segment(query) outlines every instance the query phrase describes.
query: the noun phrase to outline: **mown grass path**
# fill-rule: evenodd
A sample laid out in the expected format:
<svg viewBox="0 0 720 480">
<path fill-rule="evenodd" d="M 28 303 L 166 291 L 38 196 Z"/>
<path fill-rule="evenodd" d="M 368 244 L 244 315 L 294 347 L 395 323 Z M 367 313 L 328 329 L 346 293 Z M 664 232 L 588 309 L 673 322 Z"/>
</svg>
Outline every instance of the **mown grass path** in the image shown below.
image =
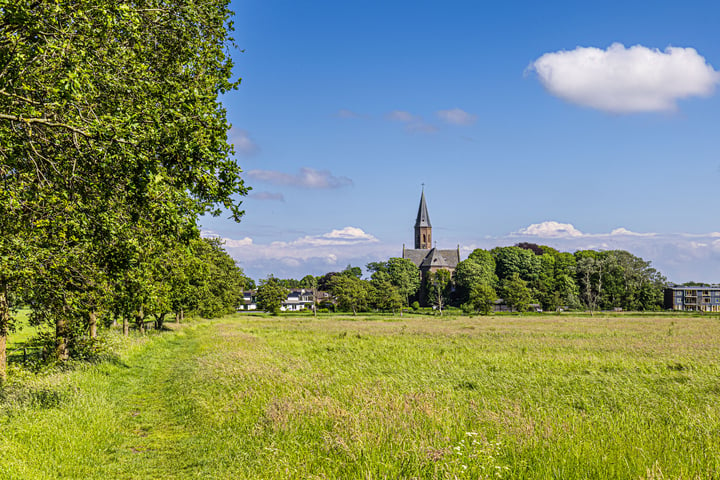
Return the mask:
<svg viewBox="0 0 720 480">
<path fill-rule="evenodd" d="M 323 318 L 239 316 L 130 340 L 118 339 L 119 359 L 28 381 L 24 386 L 9 386 L 0 415 L 0 479 L 93 478 L 594 478 L 713 478 L 720 470 L 720 321 L 711 318 L 633 317 L 587 318 L 542 316 L 457 319 L 368 317 Z"/>
</svg>

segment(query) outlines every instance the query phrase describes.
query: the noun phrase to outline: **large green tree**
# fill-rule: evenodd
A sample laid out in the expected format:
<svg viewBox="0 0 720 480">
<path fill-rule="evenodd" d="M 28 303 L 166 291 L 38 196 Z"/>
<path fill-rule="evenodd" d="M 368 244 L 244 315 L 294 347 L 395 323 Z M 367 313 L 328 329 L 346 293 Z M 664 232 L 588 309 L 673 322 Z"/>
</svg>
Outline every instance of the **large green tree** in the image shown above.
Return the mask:
<svg viewBox="0 0 720 480">
<path fill-rule="evenodd" d="M 344 310 L 353 312 L 353 315 L 356 315 L 358 310 L 365 308 L 367 304 L 369 295 L 367 282 L 353 275 L 340 274 L 332 277 L 329 283 L 330 291 L 334 296 L 339 306 Z"/>
<path fill-rule="evenodd" d="M 257 303 L 259 308 L 274 315 L 278 315 L 282 306 L 282 302 L 287 299 L 288 291 L 275 277 L 269 276 L 267 279 L 261 280 L 257 290 Z"/>
<path fill-rule="evenodd" d="M 496 285 L 498 280 L 495 272 L 496 268 L 495 260 L 490 252 L 480 249 L 475 249 L 466 260 L 459 262 L 454 272 L 454 276 L 457 287 L 457 294 L 460 302 L 466 302 L 470 300 L 470 292 L 476 286 L 481 284 L 491 286 Z"/>
<path fill-rule="evenodd" d="M 104 0 L 40 2 L 0 1 L 0 170 L 3 180 L 0 190 L 1 215 L 14 215 L 15 227 L 1 232 L 0 249 L 13 257 L 19 271 L 31 270 L 36 280 L 45 273 L 44 317 L 56 324 L 59 357 L 63 355 L 68 320 L 76 316 L 77 292 L 89 292 L 94 285 L 77 285 L 86 278 L 77 259 L 90 258 L 111 278 L 120 278 L 127 265 L 115 257 L 91 254 L 98 251 L 122 252 L 127 249 L 119 244 L 138 241 L 131 228 L 141 223 L 152 227 L 153 235 L 180 238 L 193 231 L 198 213 L 219 213 L 224 206 L 237 221 L 243 213 L 237 195 L 247 193 L 227 140 L 228 125 L 218 95 L 235 87 L 238 82 L 230 80 L 232 64 L 226 54 L 233 41 L 227 34 L 231 29 L 227 1 L 151 0 L 115 2 Z M 6 302 L 0 301 L 0 338 L 8 333 Z M 29 253 L 19 254 L 11 246 L 31 237 Z"/>
</svg>

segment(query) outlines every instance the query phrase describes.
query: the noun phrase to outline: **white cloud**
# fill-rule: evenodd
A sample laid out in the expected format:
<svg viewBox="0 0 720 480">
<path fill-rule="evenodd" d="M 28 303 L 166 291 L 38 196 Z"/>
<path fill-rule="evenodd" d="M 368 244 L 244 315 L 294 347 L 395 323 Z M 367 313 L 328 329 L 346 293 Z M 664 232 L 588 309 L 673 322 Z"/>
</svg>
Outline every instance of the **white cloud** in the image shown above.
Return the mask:
<svg viewBox="0 0 720 480">
<path fill-rule="evenodd" d="M 477 120 L 477 115 L 466 112 L 458 108 L 454 108 L 447 110 L 441 110 L 436 113 L 439 118 L 446 123 L 454 125 L 462 125 L 464 126 L 474 124 Z"/>
<path fill-rule="evenodd" d="M 711 95 L 720 81 L 720 74 L 693 48 L 668 47 L 663 51 L 638 45 L 627 48 L 622 44 L 614 43 L 605 50 L 592 47 L 578 47 L 574 50 L 546 53 L 529 65 L 528 70 L 536 72 L 541 83 L 550 93 L 572 103 L 614 113 L 670 111 L 676 109 L 678 100 L 690 97 Z"/>
<path fill-rule="evenodd" d="M 571 224 L 561 223 L 553 221 L 546 221 L 538 224 L 532 224 L 518 231 L 517 234 L 524 235 L 537 236 L 543 238 L 574 237 L 578 237 L 584 235 Z"/>
<path fill-rule="evenodd" d="M 610 233 L 611 236 L 635 236 L 646 237 L 655 236 L 655 233 L 643 233 L 633 232 L 625 228 L 621 227 L 613 230 Z"/>
<path fill-rule="evenodd" d="M 252 198 L 257 200 L 268 201 L 278 201 L 285 202 L 284 195 L 281 193 L 276 193 L 264 191 L 254 192 L 249 194 L 247 198 Z"/>
<path fill-rule="evenodd" d="M 354 184 L 350 178 L 343 176 L 338 177 L 334 176 L 327 170 L 317 170 L 306 167 L 302 167 L 297 174 L 290 174 L 282 172 L 269 170 L 251 170 L 246 173 L 246 177 L 252 179 L 278 185 L 288 185 L 313 189 L 325 189 L 338 188 Z"/>
<path fill-rule="evenodd" d="M 639 233 L 631 231 L 623 227 L 616 228 L 608 234 L 604 233 L 596 234 L 584 233 L 579 230 L 572 224 L 553 221 L 546 221 L 536 224 L 532 224 L 527 227 L 521 229 L 513 235 L 520 235 L 535 236 L 541 238 L 579 238 L 604 237 L 608 236 L 613 237 L 625 236 L 642 237 L 655 236 L 655 233 Z"/>
<path fill-rule="evenodd" d="M 410 113 L 406 111 L 395 110 L 390 112 L 385 116 L 388 120 L 397 121 L 405 123 L 421 121 L 421 117 L 417 117 Z"/>
<path fill-rule="evenodd" d="M 289 241 L 276 241 L 268 244 L 256 243 L 249 238 L 238 240 L 224 238 L 227 250 L 250 275 L 256 277 L 263 277 L 271 273 L 277 276 L 301 277 L 309 273 L 316 275 L 351 264 L 362 267 L 369 262 L 400 255 L 401 247 L 384 245 L 374 236 L 357 227 L 349 226 L 318 235 L 308 235 Z M 207 237 L 209 232 L 204 232 Z"/>
<path fill-rule="evenodd" d="M 229 248 L 248 247 L 253 245 L 252 238 L 246 237 L 242 239 L 230 239 L 224 238 L 224 245 Z"/>
<path fill-rule="evenodd" d="M 399 122 L 405 124 L 405 131 L 409 133 L 434 133 L 438 131 L 437 127 L 429 123 L 425 122 L 421 116 L 411 114 L 410 112 L 398 110 L 394 110 L 385 115 L 386 120 Z"/>
<path fill-rule="evenodd" d="M 233 145 L 236 153 L 248 156 L 256 154 L 259 150 L 258 145 L 250 138 L 249 133 L 245 130 L 232 128 L 230 132 L 230 141 Z"/>
</svg>

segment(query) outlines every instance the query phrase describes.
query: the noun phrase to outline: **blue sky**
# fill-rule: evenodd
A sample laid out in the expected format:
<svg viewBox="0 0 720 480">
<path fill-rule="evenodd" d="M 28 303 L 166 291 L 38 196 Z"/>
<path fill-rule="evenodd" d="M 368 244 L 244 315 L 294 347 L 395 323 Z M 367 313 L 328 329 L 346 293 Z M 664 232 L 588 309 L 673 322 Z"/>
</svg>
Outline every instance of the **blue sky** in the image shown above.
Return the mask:
<svg viewBox="0 0 720 480">
<path fill-rule="evenodd" d="M 410 245 L 422 182 L 425 186 L 434 239 L 442 249 L 460 245 L 463 252 L 526 241 L 550 245 L 562 250 L 622 248 L 650 261 L 672 281 L 720 281 L 720 207 L 716 207 L 720 174 L 718 147 L 720 60 L 720 3 L 707 1 L 669 2 L 476 2 L 373 2 L 234 0 L 237 51 L 232 52 L 236 74 L 243 79 L 240 88 L 224 97 L 237 159 L 253 192 L 245 201 L 246 215 L 239 225 L 223 218 L 203 218 L 203 231 L 224 237 L 229 251 L 252 278 L 316 275 L 400 255 L 403 243 Z"/>
</svg>

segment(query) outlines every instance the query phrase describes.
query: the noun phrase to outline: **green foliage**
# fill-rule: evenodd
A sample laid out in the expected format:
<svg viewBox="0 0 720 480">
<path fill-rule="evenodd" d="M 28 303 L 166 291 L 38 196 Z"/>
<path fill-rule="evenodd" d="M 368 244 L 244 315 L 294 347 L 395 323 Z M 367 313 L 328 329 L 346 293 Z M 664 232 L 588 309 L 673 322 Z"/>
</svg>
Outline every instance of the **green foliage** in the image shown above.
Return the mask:
<svg viewBox="0 0 720 480">
<path fill-rule="evenodd" d="M 347 275 L 341 274 L 333 276 L 329 283 L 330 291 L 335 297 L 340 308 L 346 311 L 352 311 L 355 316 L 359 310 L 364 309 L 367 305 L 369 291 L 366 282 L 353 275 Z"/>
<path fill-rule="evenodd" d="M 390 282 L 397 290 L 404 302 L 404 305 L 408 305 L 410 297 L 414 296 L 418 291 L 421 284 L 420 271 L 411 260 L 397 257 L 392 257 L 386 262 L 372 262 L 367 264 L 366 268 L 371 271 L 373 280 L 385 280 Z"/>
<path fill-rule="evenodd" d="M 340 272 L 342 275 L 354 277 L 358 279 L 362 278 L 362 269 L 359 267 L 354 267 L 348 264 L 346 268 L 341 272 Z"/>
<path fill-rule="evenodd" d="M 457 295 L 460 302 L 466 302 L 469 300 L 470 292 L 476 285 L 483 284 L 492 286 L 497 284 L 496 265 L 494 258 L 490 252 L 480 249 L 475 249 L 466 260 L 459 262 L 454 272 L 454 276 L 458 291 Z"/>
<path fill-rule="evenodd" d="M 257 290 L 257 304 L 259 309 L 272 313 L 274 315 L 278 315 L 283 301 L 287 300 L 288 291 L 275 277 L 269 276 L 268 278 L 260 281 L 260 285 Z"/>
<path fill-rule="evenodd" d="M 449 270 L 444 269 L 440 269 L 435 272 L 429 272 L 426 278 L 425 290 L 427 293 L 427 297 L 428 303 L 433 305 L 438 308 L 440 315 L 449 298 L 453 287 L 452 280 L 452 276 Z"/>
<path fill-rule="evenodd" d="M 198 238 L 197 219 L 201 213 L 218 214 L 226 208 L 237 221 L 242 215 L 240 198 L 247 193 L 227 139 L 228 123 L 218 96 L 236 87 L 239 81 L 231 81 L 232 63 L 225 55 L 232 43 L 229 5 L 224 0 L 199 3 L 182 0 L 166 2 L 11 2 L 0 0 L 0 174 L 4 180 L 0 190 L 0 285 L 9 292 L 23 290 L 33 307 L 32 318 L 55 327 L 58 357 L 65 358 L 74 335 L 87 325 L 89 312 L 112 309 L 125 316 L 132 315 L 141 326 L 145 309 L 161 316 L 177 301 L 173 293 L 177 285 L 152 281 L 169 273 L 158 261 L 164 251 Z M 8 332 L 11 320 L 0 301 L 0 338 Z"/>
<path fill-rule="evenodd" d="M 472 309 L 472 310 L 481 312 L 483 315 L 487 315 L 493 311 L 494 307 L 494 303 L 497 299 L 497 295 L 493 287 L 484 283 L 475 283 L 471 289 L 469 296 L 468 304 Z"/>
<path fill-rule="evenodd" d="M 368 289 L 368 293 L 369 305 L 377 310 L 387 312 L 396 312 L 402 309 L 404 303 L 404 299 L 401 295 L 399 289 L 390 282 L 388 278 L 373 278 Z"/>
<path fill-rule="evenodd" d="M 518 273 L 514 273 L 510 278 L 503 281 L 501 286 L 504 299 L 508 306 L 519 312 L 525 312 L 529 307 L 529 305 L 532 301 L 532 292 L 528 287 L 526 281 L 522 279 Z"/>
</svg>

